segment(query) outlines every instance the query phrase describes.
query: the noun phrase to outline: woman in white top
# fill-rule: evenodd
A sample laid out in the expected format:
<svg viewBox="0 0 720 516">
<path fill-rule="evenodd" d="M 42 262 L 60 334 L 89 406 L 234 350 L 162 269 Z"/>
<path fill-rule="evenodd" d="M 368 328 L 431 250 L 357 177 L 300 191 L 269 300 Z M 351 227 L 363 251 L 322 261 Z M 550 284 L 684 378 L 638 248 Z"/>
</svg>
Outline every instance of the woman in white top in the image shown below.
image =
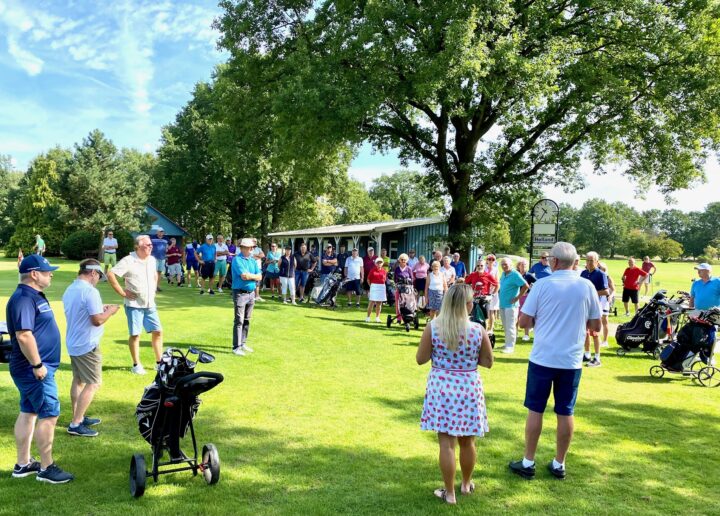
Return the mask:
<svg viewBox="0 0 720 516">
<path fill-rule="evenodd" d="M 455 269 L 451 265 L 451 257 L 446 255 L 443 259 L 443 265 L 440 271 L 444 274 L 447 285 L 448 288 L 454 284 L 456 280 L 456 273 Z"/>
<path fill-rule="evenodd" d="M 434 261 L 431 270 L 428 274 L 425 289 L 425 299 L 427 299 L 427 306 L 431 319 L 434 319 L 437 315 L 441 307 L 444 294 L 448 287 L 445 276 L 440 269 L 440 261 Z"/>
</svg>

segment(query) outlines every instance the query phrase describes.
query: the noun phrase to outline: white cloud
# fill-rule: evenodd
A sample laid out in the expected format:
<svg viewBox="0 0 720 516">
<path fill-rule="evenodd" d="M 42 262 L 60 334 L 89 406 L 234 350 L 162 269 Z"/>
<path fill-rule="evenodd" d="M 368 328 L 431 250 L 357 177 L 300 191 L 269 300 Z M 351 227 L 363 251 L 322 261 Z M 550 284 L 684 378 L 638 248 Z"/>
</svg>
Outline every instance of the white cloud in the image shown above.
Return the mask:
<svg viewBox="0 0 720 516">
<path fill-rule="evenodd" d="M 29 75 L 33 76 L 38 75 L 42 71 L 44 63 L 42 59 L 39 58 L 29 51 L 21 48 L 14 36 L 8 34 L 7 41 L 9 54 L 14 57 L 18 65 L 26 71 Z"/>
</svg>

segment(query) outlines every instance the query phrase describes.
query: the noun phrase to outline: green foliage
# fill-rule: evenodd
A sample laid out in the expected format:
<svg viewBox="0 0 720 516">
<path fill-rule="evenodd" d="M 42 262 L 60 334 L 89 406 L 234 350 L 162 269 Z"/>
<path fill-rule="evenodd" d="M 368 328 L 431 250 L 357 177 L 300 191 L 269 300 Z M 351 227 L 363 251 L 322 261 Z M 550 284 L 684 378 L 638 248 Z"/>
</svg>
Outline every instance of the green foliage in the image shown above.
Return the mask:
<svg viewBox="0 0 720 516">
<path fill-rule="evenodd" d="M 332 146 L 369 141 L 376 150 L 399 149 L 401 160 L 421 163 L 440 190 L 451 198 L 449 224 L 453 246 L 470 241 L 473 207 L 490 196 L 503 197 L 507 188 L 550 184 L 570 189 L 580 186 L 579 165 L 583 157 L 589 158 L 599 173 L 609 163 L 625 162 L 628 177 L 642 189 L 656 184 L 664 193 L 688 186 L 703 177 L 702 167 L 707 151 L 720 145 L 720 95 L 718 91 L 720 31 L 717 24 L 720 4 L 710 1 L 609 0 L 602 2 L 544 0 L 525 2 L 514 1 L 376 2 L 225 0 L 220 3 L 225 12 L 215 24 L 221 35 L 220 46 L 232 54 L 226 72 L 235 79 L 235 94 L 253 114 L 229 104 L 227 110 L 257 126 L 260 112 L 262 129 L 283 137 L 290 159 L 319 155 Z M 601 244 L 611 253 L 618 243 Z"/>
<path fill-rule="evenodd" d="M 70 259 L 76 260 L 80 260 L 86 257 L 86 252 L 91 251 L 97 251 L 100 246 L 101 237 L 99 232 L 95 232 L 87 230 L 79 230 L 72 233 L 65 238 L 61 245 L 61 250 L 64 256 Z"/>
<path fill-rule="evenodd" d="M 117 257 L 119 260 L 134 250 L 134 239 L 132 235 L 126 230 L 114 230 L 114 237 L 118 242 Z"/>
<path fill-rule="evenodd" d="M 580 252 L 596 251 L 602 256 L 613 257 L 618 250 L 628 230 L 629 225 L 627 219 L 623 217 L 619 208 L 599 199 L 592 199 L 585 202 L 575 215 L 575 224 L 576 230 L 574 242 Z"/>
<path fill-rule="evenodd" d="M 381 212 L 388 215 L 393 219 L 404 219 L 440 216 L 445 212 L 443 199 L 436 189 L 428 188 L 423 179 L 423 175 L 417 172 L 409 170 L 401 170 L 388 175 L 384 174 L 374 180 L 369 190 L 369 197 L 374 200 Z"/>
<path fill-rule="evenodd" d="M 356 180 L 347 180 L 342 186 L 335 188 L 330 201 L 336 208 L 335 224 L 347 224 L 368 222 L 372 221 L 389 220 L 393 218 L 390 214 L 383 214 L 377 202 L 370 195 L 362 183 Z"/>
<path fill-rule="evenodd" d="M 22 194 L 24 174 L 12 170 L 10 156 L 0 155 L 0 247 L 6 245 L 14 232 L 15 228 L 16 215 L 18 200 Z"/>
<path fill-rule="evenodd" d="M 654 247 L 655 255 L 660 256 L 663 262 L 667 262 L 672 259 L 680 258 L 683 253 L 683 246 L 678 242 L 662 235 L 661 236 L 656 237 L 653 243 Z"/>
<path fill-rule="evenodd" d="M 21 247 L 25 253 L 29 252 L 35 243 L 35 235 L 40 234 L 45 241 L 48 256 L 60 253 L 60 244 L 64 236 L 63 220 L 67 212 L 67 206 L 55 193 L 59 179 L 55 162 L 41 155 L 32 162 L 27 173 L 27 187 L 22 197 L 18 200 L 17 213 L 18 220 L 13 235 L 5 249 L 6 256 L 17 256 L 18 251 Z"/>
</svg>

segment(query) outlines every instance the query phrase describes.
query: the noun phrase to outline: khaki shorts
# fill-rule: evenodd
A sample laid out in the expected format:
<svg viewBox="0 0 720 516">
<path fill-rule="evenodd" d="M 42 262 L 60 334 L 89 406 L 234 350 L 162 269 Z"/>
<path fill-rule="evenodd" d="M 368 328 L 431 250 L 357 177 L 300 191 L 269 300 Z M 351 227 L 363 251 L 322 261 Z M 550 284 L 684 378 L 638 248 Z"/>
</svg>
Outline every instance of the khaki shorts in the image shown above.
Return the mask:
<svg viewBox="0 0 720 516">
<path fill-rule="evenodd" d="M 91 384 L 102 384 L 102 356 L 99 348 L 96 349 L 83 355 L 70 357 L 73 377 L 77 379 L 82 383 Z"/>
<path fill-rule="evenodd" d="M 115 253 L 104 253 L 103 260 L 105 265 L 110 265 L 115 266 L 117 263 L 117 254 Z"/>
</svg>

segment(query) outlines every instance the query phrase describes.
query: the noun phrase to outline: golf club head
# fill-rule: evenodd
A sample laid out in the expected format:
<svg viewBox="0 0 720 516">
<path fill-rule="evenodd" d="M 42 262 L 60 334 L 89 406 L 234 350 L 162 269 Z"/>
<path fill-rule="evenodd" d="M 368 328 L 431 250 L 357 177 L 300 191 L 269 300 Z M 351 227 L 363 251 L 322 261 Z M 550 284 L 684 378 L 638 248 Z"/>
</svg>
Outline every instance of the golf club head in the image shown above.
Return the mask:
<svg viewBox="0 0 720 516">
<path fill-rule="evenodd" d="M 203 351 L 200 351 L 198 361 L 201 363 L 205 364 L 213 362 L 215 358 L 213 355 Z"/>
</svg>

